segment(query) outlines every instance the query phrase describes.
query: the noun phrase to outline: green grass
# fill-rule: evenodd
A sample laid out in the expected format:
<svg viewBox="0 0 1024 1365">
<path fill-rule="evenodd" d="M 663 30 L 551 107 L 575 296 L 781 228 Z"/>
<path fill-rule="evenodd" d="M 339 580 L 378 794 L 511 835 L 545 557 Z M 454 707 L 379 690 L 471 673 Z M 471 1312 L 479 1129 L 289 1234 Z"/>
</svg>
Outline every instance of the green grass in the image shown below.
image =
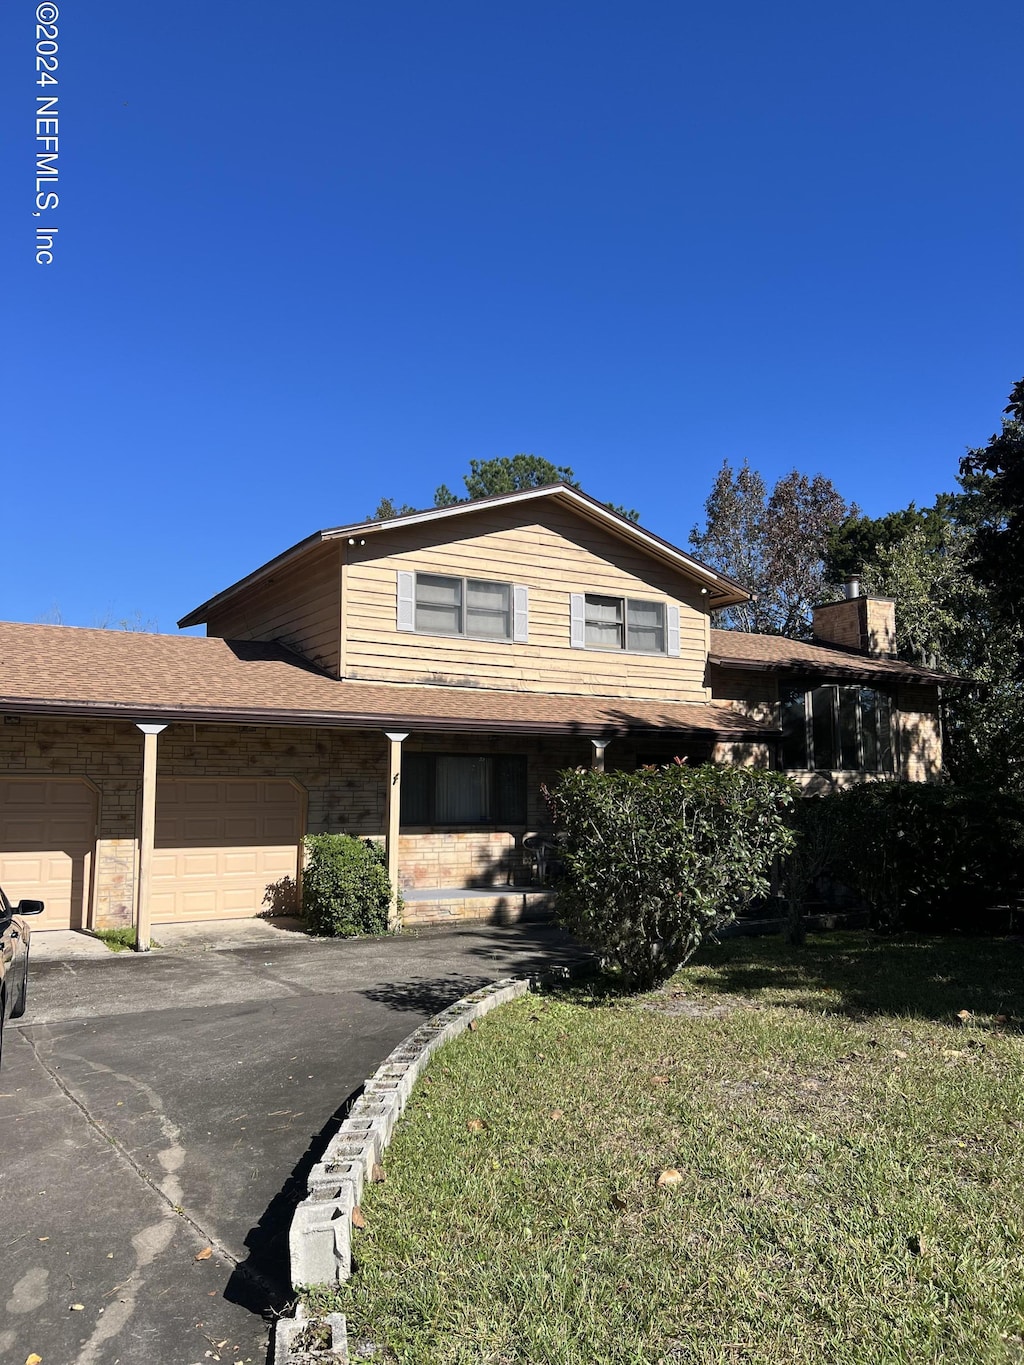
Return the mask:
<svg viewBox="0 0 1024 1365">
<path fill-rule="evenodd" d="M 136 942 L 136 931 L 132 925 L 113 929 L 101 929 L 93 931 L 94 935 L 106 944 L 109 949 L 114 952 L 120 952 L 134 950 Z M 156 940 L 150 939 L 150 948 L 161 946 Z"/>
<path fill-rule="evenodd" d="M 586 1361 L 779 1364 L 1024 1361 L 1024 1054 L 1021 944 L 1008 941 L 875 941 L 867 935 L 830 935 L 793 950 L 776 939 L 734 940 L 708 951 L 660 992 L 637 999 L 601 997 L 579 990 L 517 1002 L 495 1012 L 435 1058 L 387 1152 L 387 1182 L 368 1188 L 363 1202 L 366 1230 L 355 1234 L 356 1274 L 341 1292 L 313 1291 L 310 1306 L 347 1312 L 351 1334 L 373 1338 L 398 1362 L 581 1365 Z M 659 1189 L 656 1177 L 668 1167 L 680 1171 L 680 1183 Z"/>
</svg>

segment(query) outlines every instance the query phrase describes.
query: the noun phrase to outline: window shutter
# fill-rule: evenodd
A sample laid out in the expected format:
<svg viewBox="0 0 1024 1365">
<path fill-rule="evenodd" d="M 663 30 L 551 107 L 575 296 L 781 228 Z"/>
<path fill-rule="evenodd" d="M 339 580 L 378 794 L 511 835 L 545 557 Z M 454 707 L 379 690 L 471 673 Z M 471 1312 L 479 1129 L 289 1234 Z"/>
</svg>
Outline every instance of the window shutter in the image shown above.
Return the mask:
<svg viewBox="0 0 1024 1365">
<path fill-rule="evenodd" d="M 529 594 L 528 587 L 523 585 L 513 585 L 513 642 L 524 643 L 528 642 Z"/>
<path fill-rule="evenodd" d="M 402 631 L 413 631 L 415 627 L 415 575 L 411 572 L 397 571 L 397 630 Z"/>
<path fill-rule="evenodd" d="M 585 648 L 585 598 L 583 594 L 570 594 L 570 643 L 573 648 Z"/>
<path fill-rule="evenodd" d="M 680 641 L 680 616 L 678 606 L 669 604 L 667 608 L 666 619 L 666 654 L 671 657 L 679 657 L 681 652 Z"/>
</svg>

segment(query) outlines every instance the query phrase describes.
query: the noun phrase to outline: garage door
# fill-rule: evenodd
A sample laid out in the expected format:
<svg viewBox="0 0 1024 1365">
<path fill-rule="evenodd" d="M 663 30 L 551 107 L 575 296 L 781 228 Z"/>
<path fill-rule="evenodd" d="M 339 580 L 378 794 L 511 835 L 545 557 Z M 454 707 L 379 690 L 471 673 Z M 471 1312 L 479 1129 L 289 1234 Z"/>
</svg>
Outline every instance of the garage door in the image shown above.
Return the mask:
<svg viewBox="0 0 1024 1365">
<path fill-rule="evenodd" d="M 159 780 L 157 792 L 156 836 L 151 891 L 151 916 L 154 923 L 254 916 L 265 912 L 267 888 L 296 878 L 304 815 L 302 794 L 292 783 L 281 780 Z"/>
<path fill-rule="evenodd" d="M 42 899 L 46 906 L 44 914 L 33 922 L 33 930 L 79 928 L 87 922 L 86 912 L 97 823 L 97 793 L 91 785 L 79 779 L 0 778 L 0 882 L 12 902 L 25 899 Z"/>
</svg>

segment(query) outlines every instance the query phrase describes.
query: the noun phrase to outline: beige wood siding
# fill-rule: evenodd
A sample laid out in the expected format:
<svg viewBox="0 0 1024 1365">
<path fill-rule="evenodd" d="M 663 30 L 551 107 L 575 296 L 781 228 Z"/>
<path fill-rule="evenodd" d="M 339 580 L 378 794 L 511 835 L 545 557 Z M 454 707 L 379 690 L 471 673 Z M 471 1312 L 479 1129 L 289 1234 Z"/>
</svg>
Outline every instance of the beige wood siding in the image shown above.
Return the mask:
<svg viewBox="0 0 1024 1365">
<path fill-rule="evenodd" d="M 12 903 L 22 899 L 42 899 L 45 903 L 45 913 L 32 921 L 33 930 L 80 928 L 86 924 L 97 823 L 97 790 L 82 779 L 25 778 L 0 778 L 0 882 Z"/>
<path fill-rule="evenodd" d="M 553 693 L 706 700 L 707 618 L 698 584 L 562 509 L 532 506 L 483 509 L 476 515 L 459 518 L 457 525 L 423 524 L 366 537 L 366 546 L 349 549 L 346 597 L 345 675 L 354 679 L 486 687 Z M 496 642 L 397 631 L 395 578 L 399 570 L 464 576 L 525 585 L 529 590 L 529 638 L 527 643 Z M 570 593 L 592 593 L 642 598 L 678 605 L 680 617 L 680 657 L 570 647 Z"/>
<path fill-rule="evenodd" d="M 712 664 L 708 672 L 711 689 L 711 700 L 717 705 L 726 705 L 746 716 L 764 723 L 775 725 L 779 724 L 779 688 L 776 676 L 746 670 L 730 669 Z"/>
<path fill-rule="evenodd" d="M 340 666 L 340 631 L 342 546 L 331 542 L 242 592 L 222 609 L 213 611 L 207 623 L 207 635 L 230 639 L 279 641 L 338 677 Z"/>
<path fill-rule="evenodd" d="M 304 823 L 303 793 L 291 782 L 280 780 L 158 780 L 156 840 L 153 867 L 151 906 L 153 922 L 174 922 L 259 915 L 267 910 L 266 889 L 288 878 L 295 882 Z"/>
</svg>

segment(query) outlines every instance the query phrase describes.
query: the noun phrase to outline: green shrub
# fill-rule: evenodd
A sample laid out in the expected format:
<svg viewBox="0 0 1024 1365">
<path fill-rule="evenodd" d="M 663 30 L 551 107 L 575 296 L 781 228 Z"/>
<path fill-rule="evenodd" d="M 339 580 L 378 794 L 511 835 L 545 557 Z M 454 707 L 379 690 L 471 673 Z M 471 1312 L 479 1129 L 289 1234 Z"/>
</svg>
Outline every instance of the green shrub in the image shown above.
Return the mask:
<svg viewBox="0 0 1024 1365">
<path fill-rule="evenodd" d="M 941 932 L 956 930 L 978 931 L 993 927 L 992 907 L 1014 902 L 1024 894 L 1024 800 L 991 790 L 957 786 L 899 782 L 864 784 L 834 795 L 801 801 L 800 824 L 816 826 L 826 823 L 834 833 L 826 873 L 858 894 L 869 906 L 875 926 L 883 930 L 908 929 Z"/>
<path fill-rule="evenodd" d="M 370 841 L 342 834 L 306 835 L 305 842 L 307 859 L 303 875 L 303 914 L 311 933 L 327 936 L 350 936 L 362 934 L 380 934 L 387 931 L 391 889 L 386 867 L 386 856 L 382 847 Z"/>
<path fill-rule="evenodd" d="M 660 768 L 644 768 L 636 772 L 564 771 L 549 798 L 556 821 L 566 836 L 565 875 L 559 886 L 557 915 L 570 932 L 596 950 L 604 965 L 616 968 L 628 985 L 644 988 L 668 977 L 689 958 L 708 931 L 732 918 L 751 898 L 769 891 L 768 874 L 774 857 L 788 852 L 794 838 L 784 818 L 797 790 L 783 775 L 769 771 L 707 765 L 691 768 L 679 763 Z"/>
</svg>

